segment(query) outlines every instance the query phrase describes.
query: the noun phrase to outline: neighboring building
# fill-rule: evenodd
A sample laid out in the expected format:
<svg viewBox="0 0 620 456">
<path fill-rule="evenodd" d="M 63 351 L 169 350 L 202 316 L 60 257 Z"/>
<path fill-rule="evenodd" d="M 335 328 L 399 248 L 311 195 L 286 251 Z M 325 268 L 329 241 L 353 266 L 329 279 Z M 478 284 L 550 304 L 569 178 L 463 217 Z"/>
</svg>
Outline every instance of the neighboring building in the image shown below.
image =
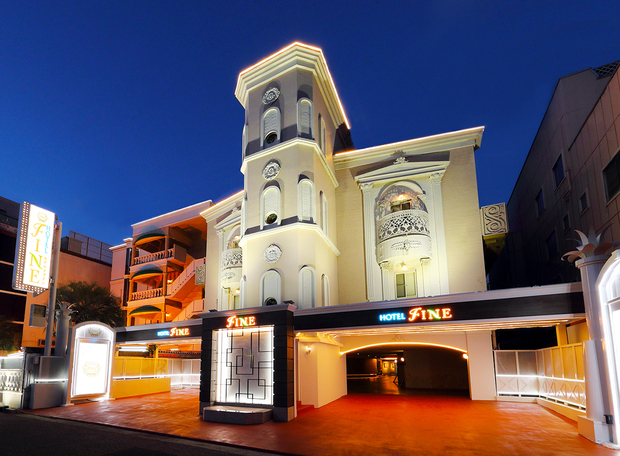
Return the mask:
<svg viewBox="0 0 620 456">
<path fill-rule="evenodd" d="M 110 287 L 113 294 L 121 298 L 121 303 L 127 314 L 127 326 L 185 320 L 204 311 L 204 276 L 206 249 L 206 224 L 200 213 L 211 206 L 211 202 L 207 201 L 132 225 L 134 237 L 125 239 L 125 243 L 111 248 L 113 259 Z"/>
<path fill-rule="evenodd" d="M 123 351 L 145 352 L 145 344 L 156 343 L 166 355 L 180 356 L 187 346 L 200 347 L 201 368 L 187 360 L 187 371 L 176 371 L 168 365 L 168 377 L 187 377 L 189 384 L 201 384 L 200 408 L 214 402 L 273 406 L 274 420 L 293 419 L 297 401 L 319 407 L 347 393 L 347 357 L 372 356 L 376 361 L 350 363 L 376 376 L 378 359 L 387 371 L 394 370 L 408 387 L 466 389 L 472 399 L 493 400 L 502 394 L 539 396 L 538 380 L 521 385 L 526 372 L 536 377 L 536 352 L 517 358 L 513 351 L 501 360 L 524 364 L 504 372 L 495 369 L 493 333 L 502 329 L 546 327 L 568 334 L 564 326 L 584 319 L 583 302 L 579 284 L 487 293 L 483 239 L 492 250 L 501 244 L 506 227 L 503 204 L 479 209 L 474 153 L 480 146 L 484 128 L 479 127 L 361 149 L 353 148 L 348 121 L 320 49 L 295 42 L 239 74 L 235 95 L 245 109 L 242 143 L 243 190 L 214 205 L 208 201 L 132 225 L 134 235 L 112 250 L 114 255 L 111 289 L 123 297 L 129 327 L 117 329 L 116 338 Z M 128 360 L 118 356 L 113 390 L 129 385 L 124 380 L 139 377 Z M 146 370 L 135 395 L 163 387 Z M 563 393 L 552 397 L 564 401 Z"/>
<path fill-rule="evenodd" d="M 26 293 L 12 289 L 12 280 L 19 214 L 20 210 L 20 204 L 4 198 L 0 197 L 0 315 L 6 318 L 14 324 L 17 334 L 22 333 L 24 322 L 24 313 L 26 305 Z"/>
<path fill-rule="evenodd" d="M 62 238 L 59 263 L 58 278 L 58 286 L 62 286 L 70 281 L 77 281 L 94 282 L 109 289 L 112 257 L 109 245 L 74 232 L 69 230 L 69 235 Z M 27 294 L 25 309 L 23 314 L 24 324 L 22 343 L 22 347 L 43 347 L 45 343 L 45 328 L 31 325 L 30 319 L 32 306 L 35 305 L 47 307 L 49 299 L 49 290 L 35 296 L 31 293 Z"/>
<path fill-rule="evenodd" d="M 597 235 L 606 230 L 604 240 L 620 241 L 620 207 L 618 196 L 620 189 L 620 157 L 619 153 L 620 119 L 620 76 L 617 71 L 620 61 L 597 68 L 584 70 L 559 80 L 508 203 L 507 212 L 510 229 L 504 248 L 489 275 L 490 288 L 497 289 L 580 281 L 579 270 L 562 259 L 562 255 L 575 249 L 578 239 L 575 229 L 587 234 L 592 228 Z"/>
</svg>

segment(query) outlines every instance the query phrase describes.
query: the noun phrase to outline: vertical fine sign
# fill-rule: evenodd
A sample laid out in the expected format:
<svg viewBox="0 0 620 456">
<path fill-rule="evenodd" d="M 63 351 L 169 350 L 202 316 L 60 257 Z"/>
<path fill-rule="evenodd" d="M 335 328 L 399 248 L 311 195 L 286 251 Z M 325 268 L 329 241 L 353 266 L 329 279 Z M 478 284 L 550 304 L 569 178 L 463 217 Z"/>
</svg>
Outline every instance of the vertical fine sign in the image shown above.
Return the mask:
<svg viewBox="0 0 620 456">
<path fill-rule="evenodd" d="M 54 237 L 55 214 L 26 202 L 22 202 L 20 215 L 18 232 L 18 243 L 15 253 L 14 269 L 12 287 L 16 289 L 31 292 L 40 292 L 49 288 L 50 274 L 52 258 L 52 248 Z"/>
</svg>

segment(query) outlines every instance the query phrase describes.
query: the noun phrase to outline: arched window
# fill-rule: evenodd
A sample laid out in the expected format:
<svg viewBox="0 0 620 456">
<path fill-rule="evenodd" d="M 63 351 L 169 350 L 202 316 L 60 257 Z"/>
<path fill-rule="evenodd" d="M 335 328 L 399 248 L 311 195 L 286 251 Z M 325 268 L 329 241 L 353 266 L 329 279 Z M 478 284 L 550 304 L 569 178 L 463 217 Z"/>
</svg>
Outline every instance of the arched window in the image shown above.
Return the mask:
<svg viewBox="0 0 620 456">
<path fill-rule="evenodd" d="M 311 267 L 305 266 L 301 268 L 299 275 L 299 305 L 300 309 L 307 309 L 316 307 L 316 273 Z"/>
<path fill-rule="evenodd" d="M 321 227 L 326 235 L 328 235 L 328 206 L 327 199 L 324 193 L 322 192 L 320 193 L 321 211 Z"/>
<path fill-rule="evenodd" d="M 240 226 L 238 225 L 235 229 L 230 232 L 227 241 L 226 249 L 234 249 L 239 248 L 240 234 Z"/>
<path fill-rule="evenodd" d="M 303 98 L 298 101 L 297 108 L 297 126 L 298 136 L 313 137 L 313 108 L 312 103 L 308 98 Z"/>
<path fill-rule="evenodd" d="M 322 276 L 322 305 L 325 306 L 329 306 L 330 304 L 330 292 L 329 281 L 328 277 L 324 274 Z"/>
<path fill-rule="evenodd" d="M 324 155 L 327 155 L 326 142 L 326 130 L 324 118 L 323 116 L 319 115 L 319 123 L 320 127 L 319 138 L 319 146 Z"/>
<path fill-rule="evenodd" d="M 272 186 L 264 190 L 261 199 L 261 228 L 271 225 L 280 225 L 280 191 L 278 187 Z"/>
<path fill-rule="evenodd" d="M 274 107 L 275 108 L 268 109 L 263 115 L 263 120 L 261 126 L 261 145 L 266 147 L 279 141 L 280 139 L 280 113 L 279 109 Z"/>
<path fill-rule="evenodd" d="M 298 217 L 300 221 L 307 221 L 314 222 L 316 219 L 315 198 L 315 190 L 313 182 L 308 179 L 302 179 L 298 184 Z"/>
<path fill-rule="evenodd" d="M 248 132 L 247 131 L 248 128 L 247 125 L 244 125 L 242 135 L 242 161 L 245 156 L 248 139 L 247 136 Z"/>
<path fill-rule="evenodd" d="M 243 276 L 241 280 L 239 289 L 240 293 L 240 308 L 245 308 L 246 304 L 245 303 L 246 299 L 245 294 L 246 280 L 246 276 Z"/>
<path fill-rule="evenodd" d="M 242 201 L 241 206 L 241 234 L 242 236 L 245 232 L 246 228 L 246 214 L 245 210 L 246 204 L 246 199 L 245 197 Z"/>
<path fill-rule="evenodd" d="M 281 278 L 279 273 L 274 270 L 269 270 L 261 277 L 261 305 L 266 306 L 264 305 L 280 304 L 281 300 Z"/>
</svg>

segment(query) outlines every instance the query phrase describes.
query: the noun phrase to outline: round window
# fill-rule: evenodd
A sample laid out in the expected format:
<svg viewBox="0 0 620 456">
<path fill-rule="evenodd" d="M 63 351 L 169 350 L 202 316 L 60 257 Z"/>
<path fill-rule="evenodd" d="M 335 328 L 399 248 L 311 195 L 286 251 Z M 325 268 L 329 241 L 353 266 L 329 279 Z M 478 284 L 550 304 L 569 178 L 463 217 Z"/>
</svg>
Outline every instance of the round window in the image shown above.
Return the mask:
<svg viewBox="0 0 620 456">
<path fill-rule="evenodd" d="M 275 213 L 272 213 L 268 214 L 265 220 L 267 224 L 273 224 L 277 219 L 277 214 Z"/>
<path fill-rule="evenodd" d="M 278 138 L 278 136 L 276 132 L 271 132 L 267 134 L 265 138 L 265 143 L 267 144 L 271 144 L 275 142 Z"/>
</svg>

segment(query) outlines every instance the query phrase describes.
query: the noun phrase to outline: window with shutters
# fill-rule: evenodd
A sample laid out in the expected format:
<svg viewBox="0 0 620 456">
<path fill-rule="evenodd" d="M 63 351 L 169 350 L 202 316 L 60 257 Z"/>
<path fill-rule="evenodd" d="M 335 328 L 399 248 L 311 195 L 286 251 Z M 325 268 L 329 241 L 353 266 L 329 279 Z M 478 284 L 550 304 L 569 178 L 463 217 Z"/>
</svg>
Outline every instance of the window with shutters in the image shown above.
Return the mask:
<svg viewBox="0 0 620 456">
<path fill-rule="evenodd" d="M 263 121 L 261 125 L 262 133 L 261 137 L 262 145 L 265 147 L 278 142 L 280 139 L 280 112 L 278 108 L 272 108 L 263 113 Z"/>
<path fill-rule="evenodd" d="M 306 221 L 313 222 L 316 220 L 315 207 L 315 191 L 314 184 L 308 179 L 302 179 L 298 184 L 298 219 L 301 221 Z"/>
<path fill-rule="evenodd" d="M 328 235 L 328 206 L 327 199 L 324 193 L 322 192 L 320 193 L 321 215 L 321 227 L 325 234 L 326 235 Z"/>
<path fill-rule="evenodd" d="M 396 283 L 396 299 L 405 298 L 417 297 L 417 293 L 416 276 L 415 271 L 404 273 L 399 273 L 395 275 Z"/>
<path fill-rule="evenodd" d="M 324 155 L 327 155 L 326 142 L 326 131 L 325 122 L 323 116 L 319 116 L 320 130 L 320 140 L 319 144 L 322 151 Z"/>
<path fill-rule="evenodd" d="M 322 300 L 323 306 L 329 306 L 330 304 L 330 294 L 329 281 L 328 277 L 324 274 L 322 276 Z"/>
<path fill-rule="evenodd" d="M 243 276 L 241 280 L 239 289 L 240 291 L 240 308 L 245 308 L 246 297 L 245 293 L 246 287 L 246 276 Z"/>
<path fill-rule="evenodd" d="M 261 228 L 271 225 L 279 225 L 280 221 L 279 213 L 280 211 L 280 192 L 279 188 L 272 186 L 264 190 L 261 200 L 261 214 L 262 212 Z"/>
<path fill-rule="evenodd" d="M 279 273 L 274 270 L 268 270 L 263 276 L 261 280 L 261 301 L 263 306 L 270 305 L 280 304 L 281 300 L 281 278 Z"/>
<path fill-rule="evenodd" d="M 308 137 L 312 138 L 313 134 L 312 121 L 313 123 L 313 108 L 312 103 L 308 98 L 303 98 L 298 101 L 297 108 L 297 122 L 298 136 Z"/>
<path fill-rule="evenodd" d="M 316 307 L 316 282 L 315 278 L 316 274 L 314 270 L 310 267 L 304 266 L 299 273 L 299 309 L 307 309 Z"/>
</svg>

